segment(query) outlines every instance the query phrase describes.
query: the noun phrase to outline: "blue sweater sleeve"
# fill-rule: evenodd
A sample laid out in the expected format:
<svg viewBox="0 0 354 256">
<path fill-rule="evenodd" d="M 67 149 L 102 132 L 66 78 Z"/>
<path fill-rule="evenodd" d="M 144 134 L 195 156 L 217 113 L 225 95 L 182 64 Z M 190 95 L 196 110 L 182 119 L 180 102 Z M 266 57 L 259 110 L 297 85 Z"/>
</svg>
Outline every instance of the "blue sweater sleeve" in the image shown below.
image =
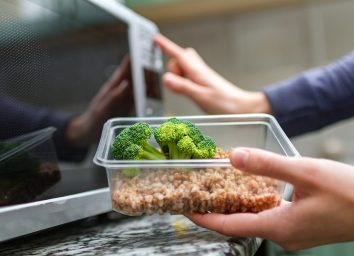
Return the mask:
<svg viewBox="0 0 354 256">
<path fill-rule="evenodd" d="M 72 114 L 61 112 L 56 112 L 41 108 L 37 108 L 31 105 L 19 101 L 13 98 L 0 96 L 0 140 L 6 139 L 21 135 L 50 126 L 54 126 L 58 129 L 54 134 L 53 141 L 60 160 L 71 161 L 78 161 L 83 160 L 87 151 L 87 148 L 78 148 L 71 145 L 67 140 L 65 135 L 65 131 L 69 121 L 72 117 Z"/>
<path fill-rule="evenodd" d="M 354 51 L 334 63 L 327 66 L 310 70 L 288 80 L 264 88 L 263 90 L 269 100 L 273 110 L 274 115 L 288 136 L 294 136 L 320 129 L 325 126 L 344 119 L 354 116 Z"/>
</svg>

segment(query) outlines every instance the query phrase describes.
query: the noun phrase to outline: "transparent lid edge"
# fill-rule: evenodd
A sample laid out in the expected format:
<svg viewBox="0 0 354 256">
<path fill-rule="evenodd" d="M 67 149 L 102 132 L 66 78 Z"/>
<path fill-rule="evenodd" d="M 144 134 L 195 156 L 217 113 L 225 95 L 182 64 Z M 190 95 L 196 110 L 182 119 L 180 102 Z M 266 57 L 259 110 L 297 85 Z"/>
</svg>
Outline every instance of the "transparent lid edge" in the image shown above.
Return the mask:
<svg viewBox="0 0 354 256">
<path fill-rule="evenodd" d="M 269 115 L 268 119 L 269 118 L 272 129 L 283 149 L 286 150 L 287 155 L 289 155 L 289 153 L 293 153 L 292 154 L 291 156 L 295 157 L 299 157 L 301 156 L 294 146 L 291 141 L 285 133 L 278 122 L 274 116 Z M 275 129 L 273 127 L 274 125 Z"/>
<path fill-rule="evenodd" d="M 159 121 L 167 120 L 172 117 L 132 117 L 128 118 L 111 118 L 105 123 L 99 145 L 93 161 L 97 165 L 108 168 L 136 167 L 140 167 L 144 168 L 163 164 L 168 165 L 176 165 L 184 166 L 189 163 L 191 166 L 204 165 L 210 166 L 211 162 L 217 163 L 218 165 L 227 163 L 229 167 L 231 165 L 228 159 L 208 159 L 204 160 L 196 159 L 180 161 L 182 160 L 147 160 L 143 161 L 141 160 L 135 161 L 127 160 L 123 161 L 113 160 L 106 160 L 103 155 L 104 150 L 107 145 L 107 137 L 112 124 L 117 121 L 133 121 L 137 122 L 146 120 Z M 195 120 L 208 118 L 212 120 L 222 118 L 227 118 L 248 119 L 258 118 L 260 122 L 265 122 L 272 130 L 278 139 L 279 142 L 287 155 L 294 156 L 300 156 L 300 155 L 290 141 L 280 126 L 276 119 L 272 115 L 260 113 L 261 114 L 245 114 L 225 115 L 191 116 L 178 116 L 178 118 L 191 119 Z"/>
<path fill-rule="evenodd" d="M 26 151 L 43 142 L 52 137 L 54 132 L 58 129 L 55 128 L 50 126 L 33 132 L 22 135 L 6 140 L 3 141 L 12 143 L 11 142 L 22 139 L 26 139 L 28 137 L 33 137 L 27 141 L 26 141 L 19 146 L 5 153 L 0 156 L 0 162 L 6 161 L 7 159 L 16 155 L 22 151 Z"/>
</svg>

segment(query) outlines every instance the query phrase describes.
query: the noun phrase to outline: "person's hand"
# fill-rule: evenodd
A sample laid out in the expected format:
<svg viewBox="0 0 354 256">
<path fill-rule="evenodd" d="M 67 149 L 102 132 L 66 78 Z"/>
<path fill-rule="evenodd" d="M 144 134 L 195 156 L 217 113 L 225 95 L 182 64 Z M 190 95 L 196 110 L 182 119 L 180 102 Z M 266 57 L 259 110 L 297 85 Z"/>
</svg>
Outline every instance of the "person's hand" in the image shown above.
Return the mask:
<svg viewBox="0 0 354 256">
<path fill-rule="evenodd" d="M 228 81 L 218 74 L 207 65 L 194 49 L 190 48 L 182 48 L 160 34 L 155 37 L 155 42 L 171 59 L 168 64 L 168 71 L 163 77 L 163 84 L 172 91 L 188 97 L 194 101 L 201 109 L 211 114 L 223 114 L 254 113 L 259 112 L 266 113 L 271 113 L 271 108 L 267 98 L 262 92 L 251 92 L 240 89 Z"/>
<path fill-rule="evenodd" d="M 187 216 L 196 224 L 229 236 L 255 236 L 271 240 L 288 250 L 295 250 L 307 248 L 323 244 L 350 241 L 354 239 L 354 167 L 349 165 L 327 160 L 306 158 L 289 158 L 258 149 L 240 148 L 234 151 L 230 158 L 233 165 L 239 169 L 257 175 L 264 175 L 285 181 L 295 185 L 293 202 L 283 201 L 280 206 L 256 214 L 248 213 L 239 213 L 227 215 L 219 214 L 207 214 L 203 215 L 195 214 Z"/>
<path fill-rule="evenodd" d="M 99 91 L 91 101 L 88 107 L 84 113 L 72 119 L 69 123 L 67 129 L 67 137 L 72 144 L 76 146 L 87 146 L 98 138 L 101 132 L 103 125 L 108 118 L 119 116 L 126 116 L 131 109 L 133 100 L 133 93 L 131 81 L 130 61 L 129 57 L 125 57 L 118 68 L 107 82 L 103 85 Z"/>
</svg>

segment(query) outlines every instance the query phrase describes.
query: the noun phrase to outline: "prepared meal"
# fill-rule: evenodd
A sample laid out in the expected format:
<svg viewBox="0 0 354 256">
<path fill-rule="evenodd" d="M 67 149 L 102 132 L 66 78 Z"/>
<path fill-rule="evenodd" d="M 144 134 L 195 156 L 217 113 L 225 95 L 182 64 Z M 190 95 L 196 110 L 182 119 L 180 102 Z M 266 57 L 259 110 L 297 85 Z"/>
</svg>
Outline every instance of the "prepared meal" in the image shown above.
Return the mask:
<svg viewBox="0 0 354 256">
<path fill-rule="evenodd" d="M 237 146 L 249 146 L 262 148 L 286 155 L 296 156 L 297 152 L 282 132 L 274 119 L 267 115 L 229 115 L 221 116 L 164 118 L 131 119 L 112 119 L 105 124 L 99 147 L 94 160 L 98 164 L 106 167 L 111 194 L 112 208 L 121 213 L 129 215 L 135 215 L 159 213 L 183 214 L 188 213 L 206 213 L 211 212 L 220 213 L 259 212 L 279 205 L 283 195 L 285 183 L 270 178 L 252 175 L 242 172 L 231 165 L 228 157 L 231 149 Z M 281 135 L 279 140 L 275 135 Z M 274 133 L 275 127 L 278 134 Z"/>
</svg>

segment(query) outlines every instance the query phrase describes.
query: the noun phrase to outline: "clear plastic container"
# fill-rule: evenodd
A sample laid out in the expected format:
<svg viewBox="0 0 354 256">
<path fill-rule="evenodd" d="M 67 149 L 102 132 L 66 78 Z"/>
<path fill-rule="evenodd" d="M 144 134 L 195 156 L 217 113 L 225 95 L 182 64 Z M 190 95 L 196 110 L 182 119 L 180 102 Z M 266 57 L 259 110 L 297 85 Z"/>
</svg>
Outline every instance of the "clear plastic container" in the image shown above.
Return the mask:
<svg viewBox="0 0 354 256">
<path fill-rule="evenodd" d="M 61 176 L 58 167 L 56 152 L 52 142 L 52 136 L 56 129 L 52 127 L 49 127 L 44 129 L 3 141 L 0 141 L 0 206 L 5 206 L 22 203 L 30 202 L 59 181 Z"/>
<path fill-rule="evenodd" d="M 209 212 L 227 213 L 242 212 L 257 212 L 277 206 L 282 198 L 289 198 L 291 191 L 291 187 L 280 181 L 268 178 L 246 174 L 232 167 L 227 156 L 227 151 L 238 146 L 254 147 L 263 149 L 287 156 L 300 156 L 281 128 L 273 116 L 262 114 L 244 115 L 186 116 L 176 118 L 191 121 L 206 134 L 214 139 L 218 148 L 217 156 L 227 158 L 209 159 L 171 160 L 114 160 L 111 153 L 111 146 L 114 139 L 123 129 L 137 122 L 147 122 L 153 128 L 166 121 L 169 117 L 141 118 L 118 118 L 107 121 L 103 129 L 101 139 L 94 160 L 96 164 L 106 168 L 112 201 L 112 208 L 117 212 L 128 215 L 135 215 L 159 213 L 165 213 L 180 214 L 194 212 L 204 213 Z M 153 137 L 150 142 L 158 147 Z"/>
</svg>

